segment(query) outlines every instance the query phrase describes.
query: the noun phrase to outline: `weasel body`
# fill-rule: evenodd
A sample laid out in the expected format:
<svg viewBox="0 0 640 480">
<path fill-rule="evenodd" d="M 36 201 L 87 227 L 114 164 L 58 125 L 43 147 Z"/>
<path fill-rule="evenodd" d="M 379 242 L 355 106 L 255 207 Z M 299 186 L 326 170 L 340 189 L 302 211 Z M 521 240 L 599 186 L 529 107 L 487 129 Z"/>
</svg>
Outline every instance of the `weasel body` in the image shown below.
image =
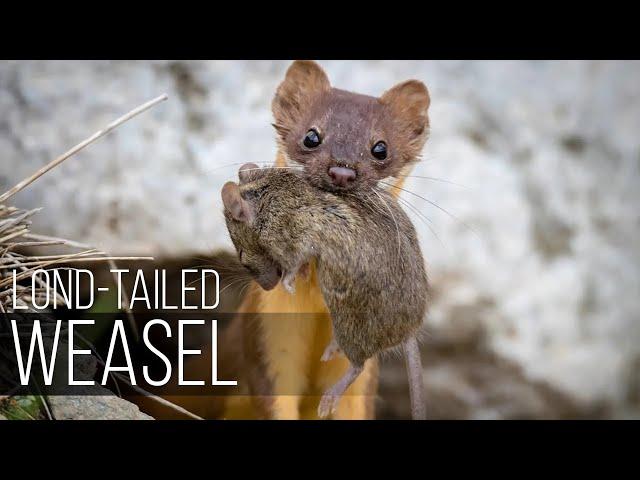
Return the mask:
<svg viewBox="0 0 640 480">
<path fill-rule="evenodd" d="M 313 61 L 295 61 L 288 69 L 273 98 L 272 109 L 278 144 L 276 166 L 301 168 L 308 183 L 319 190 L 345 194 L 351 191 L 378 188 L 378 180 L 388 179 L 394 186 L 388 192 L 397 197 L 405 177 L 419 157 L 429 131 L 428 109 L 430 102 L 428 91 L 421 81 L 409 80 L 398 84 L 377 98 L 332 88 L 323 68 Z M 248 289 L 229 332 L 222 332 L 219 344 L 223 354 L 229 348 L 229 359 L 235 359 L 233 378 L 239 378 L 239 395 L 220 398 L 201 396 L 174 399 L 189 410 L 202 416 L 230 418 L 311 419 L 317 418 L 319 396 L 343 376 L 349 367 L 347 359 L 340 355 L 327 362 L 317 362 L 333 335 L 328 312 L 318 280 L 315 262 L 311 262 L 309 277 L 301 275 L 295 279 L 295 294 L 290 294 L 280 282 L 271 290 L 263 290 L 255 281 Z M 364 370 L 346 392 L 332 417 L 342 419 L 371 419 L 375 417 L 374 401 L 377 388 L 378 368 L 374 358 L 365 362 Z M 196 358 L 186 366 L 196 375 L 210 368 L 208 359 Z M 211 407 L 222 403 L 222 414 Z M 312 129 L 317 133 L 318 139 L 309 133 Z M 279 320 L 273 320 L 273 314 L 278 314 Z"/>
</svg>

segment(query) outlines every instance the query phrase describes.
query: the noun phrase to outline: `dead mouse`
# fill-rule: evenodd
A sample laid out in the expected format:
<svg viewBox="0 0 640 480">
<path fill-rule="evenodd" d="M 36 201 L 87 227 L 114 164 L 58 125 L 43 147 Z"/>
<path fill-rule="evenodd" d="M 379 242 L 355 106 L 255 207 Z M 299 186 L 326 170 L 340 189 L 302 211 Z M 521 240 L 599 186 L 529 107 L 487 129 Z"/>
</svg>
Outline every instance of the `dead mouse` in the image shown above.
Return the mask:
<svg viewBox="0 0 640 480">
<path fill-rule="evenodd" d="M 392 348 L 403 346 L 408 370 L 413 418 L 425 418 L 425 409 L 421 362 L 416 336 L 426 313 L 428 296 L 428 283 L 424 262 L 414 227 L 394 198 L 385 192 L 374 192 L 357 189 L 339 194 L 314 188 L 299 172 L 262 168 L 247 163 L 240 170 L 240 185 L 230 181 L 223 186 L 222 195 L 226 224 L 240 260 L 264 289 L 274 288 L 280 279 L 290 288 L 297 272 L 312 259 L 316 258 L 321 289 L 332 318 L 335 341 L 329 345 L 323 356 L 324 361 L 341 349 L 350 362 L 350 367 L 343 377 L 324 394 L 318 409 L 319 416 L 325 417 L 334 411 L 340 398 L 361 372 L 366 360 Z"/>
</svg>

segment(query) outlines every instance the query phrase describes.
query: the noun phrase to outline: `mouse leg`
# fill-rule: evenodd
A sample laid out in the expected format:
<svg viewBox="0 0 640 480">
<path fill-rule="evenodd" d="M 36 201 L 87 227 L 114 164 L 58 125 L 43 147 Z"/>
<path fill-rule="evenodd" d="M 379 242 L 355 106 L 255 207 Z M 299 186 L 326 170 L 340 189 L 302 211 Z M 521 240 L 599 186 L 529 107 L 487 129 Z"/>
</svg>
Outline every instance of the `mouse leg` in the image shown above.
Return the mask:
<svg viewBox="0 0 640 480">
<path fill-rule="evenodd" d="M 295 279 L 297 274 L 297 270 L 292 270 L 290 271 L 283 272 L 282 281 L 283 287 L 291 294 L 295 294 Z"/>
<path fill-rule="evenodd" d="M 323 354 L 321 357 L 321 362 L 326 362 L 333 359 L 338 355 L 342 353 L 342 351 L 337 342 L 334 336 L 325 349 Z"/>
<path fill-rule="evenodd" d="M 282 283 L 284 287 L 289 293 L 294 294 L 295 292 L 295 280 L 298 274 L 303 275 L 303 278 L 308 279 L 310 271 L 309 262 L 303 262 L 289 270 L 283 272 L 282 279 Z"/>
<path fill-rule="evenodd" d="M 352 363 L 343 377 L 335 384 L 331 388 L 325 392 L 320 401 L 318 409 L 318 416 L 321 418 L 325 418 L 336 410 L 338 402 L 344 393 L 360 374 L 363 371 L 364 365 L 356 366 L 355 367 Z"/>
</svg>

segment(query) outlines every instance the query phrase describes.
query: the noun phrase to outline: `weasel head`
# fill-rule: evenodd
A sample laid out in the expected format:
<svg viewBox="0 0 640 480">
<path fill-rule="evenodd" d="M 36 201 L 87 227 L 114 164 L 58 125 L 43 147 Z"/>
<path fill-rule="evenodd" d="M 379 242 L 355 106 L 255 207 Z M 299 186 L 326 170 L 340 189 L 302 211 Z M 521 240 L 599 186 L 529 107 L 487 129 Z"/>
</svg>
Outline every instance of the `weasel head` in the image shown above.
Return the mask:
<svg viewBox="0 0 640 480">
<path fill-rule="evenodd" d="M 335 192 L 368 189 L 376 185 L 379 180 L 399 174 L 404 167 L 417 160 L 427 138 L 429 123 L 427 111 L 430 103 L 428 91 L 423 82 L 411 80 L 398 84 L 378 98 L 332 88 L 325 73 L 319 65 L 310 61 L 296 61 L 289 68 L 285 78 L 278 88 L 272 103 L 272 109 L 280 148 L 289 162 L 301 165 L 308 181 L 316 187 Z"/>
</svg>

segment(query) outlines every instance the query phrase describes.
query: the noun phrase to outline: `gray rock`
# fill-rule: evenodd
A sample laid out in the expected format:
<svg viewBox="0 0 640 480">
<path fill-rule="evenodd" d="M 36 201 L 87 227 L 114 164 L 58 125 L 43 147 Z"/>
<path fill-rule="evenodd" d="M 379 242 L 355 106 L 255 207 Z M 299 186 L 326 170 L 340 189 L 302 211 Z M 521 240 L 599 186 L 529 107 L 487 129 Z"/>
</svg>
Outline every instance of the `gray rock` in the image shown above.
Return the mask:
<svg viewBox="0 0 640 480">
<path fill-rule="evenodd" d="M 120 398 L 116 396 L 111 392 L 99 386 L 87 386 L 83 395 L 65 396 L 52 396 L 48 399 L 54 418 L 60 420 L 153 420 L 153 418 L 141 412 L 136 405 Z"/>
<path fill-rule="evenodd" d="M 60 420 L 152 420 L 153 418 L 141 412 L 136 405 L 117 396 L 111 391 L 99 385 L 74 387 L 74 393 L 81 393 L 81 395 L 53 395 L 48 397 L 53 417 Z M 74 379 L 79 380 L 94 380 L 97 369 L 97 359 L 92 355 L 81 355 L 74 359 Z M 67 345 L 63 344 L 58 353 L 65 360 L 62 364 L 66 364 L 66 357 Z M 66 376 L 62 375 L 65 379 L 67 381 Z"/>
</svg>

